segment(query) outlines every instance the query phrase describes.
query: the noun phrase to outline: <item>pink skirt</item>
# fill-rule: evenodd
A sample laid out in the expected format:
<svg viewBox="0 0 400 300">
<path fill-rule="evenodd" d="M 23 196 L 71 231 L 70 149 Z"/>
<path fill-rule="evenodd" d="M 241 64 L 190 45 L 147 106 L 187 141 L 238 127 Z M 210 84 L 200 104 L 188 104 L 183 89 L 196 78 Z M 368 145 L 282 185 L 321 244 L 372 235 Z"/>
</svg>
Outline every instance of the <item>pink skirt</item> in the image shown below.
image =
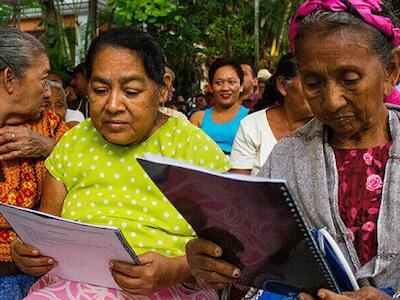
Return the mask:
<svg viewBox="0 0 400 300">
<path fill-rule="evenodd" d="M 182 285 L 175 286 L 167 289 L 163 289 L 149 296 L 141 296 L 129 295 L 123 291 L 110 288 L 100 287 L 88 284 L 70 281 L 46 274 L 35 283 L 30 289 L 28 295 L 25 299 L 34 300 L 43 300 L 47 299 L 56 300 L 88 300 L 92 299 L 101 300 L 154 300 L 163 299 L 186 300 L 217 300 L 218 296 L 216 292 L 210 289 L 194 290 Z"/>
</svg>

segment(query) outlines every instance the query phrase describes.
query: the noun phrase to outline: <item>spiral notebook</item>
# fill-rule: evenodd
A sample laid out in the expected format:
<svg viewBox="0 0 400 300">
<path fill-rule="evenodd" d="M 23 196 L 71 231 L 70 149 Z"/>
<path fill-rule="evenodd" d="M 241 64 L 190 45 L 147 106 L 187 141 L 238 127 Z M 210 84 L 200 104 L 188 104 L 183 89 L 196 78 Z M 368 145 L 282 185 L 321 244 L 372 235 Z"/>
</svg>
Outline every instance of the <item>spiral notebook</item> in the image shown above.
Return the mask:
<svg viewBox="0 0 400 300">
<path fill-rule="evenodd" d="M 130 247 L 120 230 L 114 227 L 101 226 L 86 224 L 65 219 L 41 212 L 29 209 L 12 206 L 0 203 L 0 212 L 24 243 L 36 247 L 42 255 L 54 258 L 59 263 L 56 267 L 50 271 L 50 274 L 69 280 L 87 283 L 100 286 L 121 289 L 115 282 L 109 269 L 109 261 L 116 260 L 130 262 L 134 264 L 140 264 L 139 259 Z"/>
<path fill-rule="evenodd" d="M 193 228 L 198 236 L 213 241 L 223 249 L 223 259 L 240 268 L 242 273 L 238 280 L 239 284 L 272 290 L 282 286 L 294 292 L 305 291 L 314 294 L 320 288 L 327 288 L 334 291 L 339 291 L 338 285 L 311 235 L 309 227 L 303 217 L 285 181 L 231 174 L 219 174 L 185 164 L 181 162 L 157 156 L 145 154 L 145 159 L 138 158 L 138 161 L 158 187 Z"/>
</svg>

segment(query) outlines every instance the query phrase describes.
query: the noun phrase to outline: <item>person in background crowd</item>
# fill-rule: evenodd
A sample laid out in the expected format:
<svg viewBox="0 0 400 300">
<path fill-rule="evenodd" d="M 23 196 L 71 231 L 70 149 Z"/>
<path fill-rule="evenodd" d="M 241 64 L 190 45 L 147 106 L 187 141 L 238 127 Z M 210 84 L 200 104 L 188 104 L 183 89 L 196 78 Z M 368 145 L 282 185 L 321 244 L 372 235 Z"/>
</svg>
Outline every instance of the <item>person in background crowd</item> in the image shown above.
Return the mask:
<svg viewBox="0 0 400 300">
<path fill-rule="evenodd" d="M 205 110 L 208 106 L 208 102 L 206 96 L 204 94 L 200 94 L 196 96 L 195 103 L 197 109 L 200 110 Z"/>
<path fill-rule="evenodd" d="M 194 97 L 194 103 L 195 107 L 192 108 L 188 114 L 189 119 L 195 112 L 199 111 L 204 110 L 207 108 L 208 104 L 206 97 L 204 94 L 199 94 Z"/>
<path fill-rule="evenodd" d="M 378 299 L 398 299 L 400 295 L 400 209 L 400 108 L 396 106 L 385 106 L 384 99 L 392 93 L 400 74 L 400 33 L 398 21 L 391 14 L 380 0 L 361 1 L 339 0 L 323 1 L 307 0 L 300 6 L 290 23 L 290 39 L 292 52 L 296 55 L 304 94 L 315 116 L 313 120 L 294 133 L 282 139 L 274 148 L 259 175 L 269 178 L 285 179 L 298 201 L 299 208 L 310 225 L 315 228 L 326 228 L 334 238 L 356 277 L 363 285 L 360 290 L 346 292 L 340 295 L 325 289 L 318 291 L 318 297 L 325 300 Z M 232 281 L 241 271 L 219 259 L 218 246 L 204 240 L 196 240 L 187 244 L 187 259 L 193 270 L 192 274 L 205 286 L 219 286 Z M 311 295 L 301 294 L 300 299 L 313 299 Z M 205 269 L 205 261 L 211 267 Z"/>
<path fill-rule="evenodd" d="M 63 85 L 63 80 L 60 74 L 60 73 L 52 71 L 49 72 L 48 81 L 58 82 L 56 83 L 58 83 L 62 85 Z"/>
<path fill-rule="evenodd" d="M 230 161 L 233 168 L 232 172 L 240 173 L 250 175 L 256 175 L 265 163 L 270 153 L 275 145 L 280 139 L 306 124 L 313 116 L 309 106 L 303 94 L 297 65 L 294 56 L 290 53 L 283 56 L 278 63 L 277 70 L 268 82 L 265 90 L 263 99 L 257 103 L 256 107 L 262 110 L 252 113 L 241 120 L 239 129 L 236 135 L 233 145 L 230 157 Z"/>
<path fill-rule="evenodd" d="M 90 108 L 90 104 L 88 100 L 87 91 L 87 85 L 88 83 L 86 79 L 85 70 L 85 64 L 80 62 L 73 70 L 69 72 L 72 77 L 70 84 L 66 87 L 67 93 L 67 100 L 68 108 L 75 110 L 79 110 L 83 114 L 85 118 L 89 117 Z"/>
<path fill-rule="evenodd" d="M 51 111 L 58 115 L 62 121 L 64 121 L 69 128 L 71 128 L 84 120 L 84 116 L 80 111 L 76 110 L 67 109 L 66 94 L 61 84 L 57 82 L 49 80 L 50 96 L 45 98 L 45 105 L 46 109 Z"/>
<path fill-rule="evenodd" d="M 215 105 L 215 103 L 214 96 L 212 92 L 206 92 L 205 94 L 205 98 L 207 103 L 207 107 L 205 108 L 209 108 Z"/>
<path fill-rule="evenodd" d="M 273 75 L 266 69 L 260 69 L 257 74 L 258 84 L 258 91 L 260 95 L 263 95 L 264 93 L 266 83 L 270 78 Z"/>
<path fill-rule="evenodd" d="M 169 117 L 159 112 L 159 106 L 168 98 L 168 89 L 164 81 L 165 58 L 160 46 L 149 34 L 132 28 L 116 28 L 103 33 L 92 42 L 86 58 L 87 77 L 89 82 L 88 93 L 91 104 L 91 118 L 72 128 L 60 142 L 45 163 L 48 171 L 40 210 L 69 219 L 92 224 L 117 226 L 121 230 L 130 246 L 139 257 L 141 265 L 117 261 L 111 261 L 110 271 L 121 290 L 90 285 L 78 282 L 73 282 L 45 274 L 57 264 L 56 259 L 43 256 L 34 248 L 18 240 L 13 243 L 13 257 L 22 270 L 35 275 L 45 275 L 31 289 L 26 299 L 107 299 L 111 300 L 148 299 L 218 299 L 216 292 L 209 289 L 195 288 L 185 256 L 185 243 L 194 236 L 193 230 L 160 191 L 138 163 L 135 157 L 143 157 L 144 153 L 157 154 L 221 172 L 228 170 L 230 166 L 222 151 L 206 134 L 188 122 L 175 117 Z"/>
<path fill-rule="evenodd" d="M 186 116 L 188 115 L 190 109 L 190 105 L 189 104 L 181 95 L 177 96 L 175 102 L 174 100 L 174 105 L 176 108 L 176 110 L 180 112 Z"/>
<path fill-rule="evenodd" d="M 205 86 L 204 91 L 208 104 L 207 108 L 209 108 L 215 106 L 215 101 L 213 93 L 212 85 L 209 83 Z"/>
<path fill-rule="evenodd" d="M 262 96 L 257 92 L 258 80 L 255 73 L 254 68 L 249 64 L 241 61 L 240 65 L 243 71 L 244 76 L 243 83 L 243 90 L 240 95 L 241 104 L 252 111 L 254 107 L 261 98 Z"/>
<path fill-rule="evenodd" d="M 174 95 L 175 89 L 173 83 L 175 79 L 175 73 L 169 67 L 165 67 L 164 79 L 164 83 L 165 83 L 168 89 L 168 96 L 166 100 L 162 104 L 159 108 L 159 111 L 168 116 L 174 116 L 180 118 L 184 120 L 188 120 L 186 114 L 179 110 L 178 111 L 178 106 L 174 100 Z"/>
<path fill-rule="evenodd" d="M 45 48 L 37 39 L 32 36 L 11 27 L 0 26 L 0 97 L 1 101 L 0 110 L 0 195 L 2 203 L 29 208 L 38 208 L 43 189 L 45 171 L 44 160 L 50 153 L 67 128 L 54 113 L 44 111 L 43 98 L 47 97 L 49 92 L 47 78 L 50 67 Z M 0 299 L 20 299 L 25 296 L 27 291 L 38 278 L 23 273 L 12 260 L 10 250 L 10 243 L 15 240 L 16 235 L 4 218 L 0 216 Z"/>
<path fill-rule="evenodd" d="M 175 91 L 174 82 L 176 77 L 175 74 L 172 69 L 166 66 L 165 69 L 165 75 L 164 80 L 169 88 L 169 92 L 167 101 L 166 102 L 172 101 L 173 99 L 174 94 L 176 90 Z"/>
<path fill-rule="evenodd" d="M 205 111 L 198 111 L 191 116 L 190 121 L 203 130 L 217 143 L 226 154 L 230 154 L 234 138 L 239 127 L 240 121 L 248 114 L 249 110 L 242 105 L 239 97 L 243 89 L 243 71 L 239 64 L 230 59 L 217 59 L 211 66 L 209 72 L 209 81 L 212 86 L 214 98 L 216 103 L 214 107 L 206 109 Z"/>
</svg>

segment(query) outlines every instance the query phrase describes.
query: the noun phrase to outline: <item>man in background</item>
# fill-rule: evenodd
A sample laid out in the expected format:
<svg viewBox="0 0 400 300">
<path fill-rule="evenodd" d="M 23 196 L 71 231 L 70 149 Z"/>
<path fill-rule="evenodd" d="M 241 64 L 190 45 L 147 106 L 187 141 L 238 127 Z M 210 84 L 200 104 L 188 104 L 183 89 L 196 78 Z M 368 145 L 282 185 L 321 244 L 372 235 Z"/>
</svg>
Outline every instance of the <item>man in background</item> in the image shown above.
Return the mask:
<svg viewBox="0 0 400 300">
<path fill-rule="evenodd" d="M 258 84 L 258 91 L 261 96 L 263 95 L 265 88 L 266 83 L 271 76 L 272 76 L 270 72 L 266 69 L 260 69 L 257 74 Z"/>
<path fill-rule="evenodd" d="M 243 62 L 240 65 L 244 74 L 243 86 L 243 90 L 241 94 L 240 95 L 240 102 L 241 100 L 243 106 L 250 109 L 252 111 L 256 103 L 261 99 L 261 95 L 257 92 L 258 80 L 255 75 L 254 69 L 249 63 Z"/>
<path fill-rule="evenodd" d="M 67 95 L 67 100 L 68 108 L 75 110 L 79 110 L 83 114 L 85 118 L 88 118 L 90 113 L 87 92 L 87 85 L 88 83 L 86 79 L 85 68 L 84 63 L 79 63 L 73 70 L 68 72 L 72 77 L 70 84 L 66 87 Z"/>
</svg>

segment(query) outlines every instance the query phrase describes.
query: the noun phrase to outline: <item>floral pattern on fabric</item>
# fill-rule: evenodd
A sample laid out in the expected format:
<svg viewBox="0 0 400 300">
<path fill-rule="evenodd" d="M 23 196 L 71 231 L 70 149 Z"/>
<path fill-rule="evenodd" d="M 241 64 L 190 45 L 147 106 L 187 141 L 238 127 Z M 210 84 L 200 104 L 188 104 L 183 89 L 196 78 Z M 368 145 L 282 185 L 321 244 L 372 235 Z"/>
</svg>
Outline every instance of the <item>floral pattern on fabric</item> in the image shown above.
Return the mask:
<svg viewBox="0 0 400 300">
<path fill-rule="evenodd" d="M 27 208 L 33 208 L 38 207 L 40 197 L 42 193 L 45 174 L 44 158 L 37 159 L 33 158 L 30 159 L 20 159 L 0 164 L 4 178 L 0 182 L 0 201 L 7 204 Z M 68 129 L 65 124 L 61 121 L 57 115 L 49 111 L 45 111 L 38 120 L 21 126 L 28 128 L 40 134 L 51 138 L 58 141 Z M 3 217 L 0 217 L 0 261 L 11 261 L 10 244 L 17 236 Z"/>
<path fill-rule="evenodd" d="M 353 242 L 359 258 L 361 265 L 364 265 L 377 255 L 377 224 L 381 202 L 383 182 L 385 171 L 385 167 L 388 159 L 391 142 L 385 143 L 385 145 L 367 149 L 348 150 L 346 149 L 334 149 L 339 178 L 338 201 L 340 216 L 347 228 L 349 237 Z"/>
<path fill-rule="evenodd" d="M 182 285 L 174 286 L 170 288 L 166 288 L 159 291 L 148 296 L 137 296 L 128 294 L 124 291 L 81 283 L 66 280 L 46 274 L 31 287 L 29 294 L 25 299 L 30 300 L 43 300 L 47 299 L 56 300 L 62 300 L 66 299 L 71 300 L 92 299 L 113 300 L 154 300 L 163 299 L 186 300 L 217 300 L 218 296 L 214 290 L 208 289 L 196 290 L 196 291 Z"/>
</svg>

